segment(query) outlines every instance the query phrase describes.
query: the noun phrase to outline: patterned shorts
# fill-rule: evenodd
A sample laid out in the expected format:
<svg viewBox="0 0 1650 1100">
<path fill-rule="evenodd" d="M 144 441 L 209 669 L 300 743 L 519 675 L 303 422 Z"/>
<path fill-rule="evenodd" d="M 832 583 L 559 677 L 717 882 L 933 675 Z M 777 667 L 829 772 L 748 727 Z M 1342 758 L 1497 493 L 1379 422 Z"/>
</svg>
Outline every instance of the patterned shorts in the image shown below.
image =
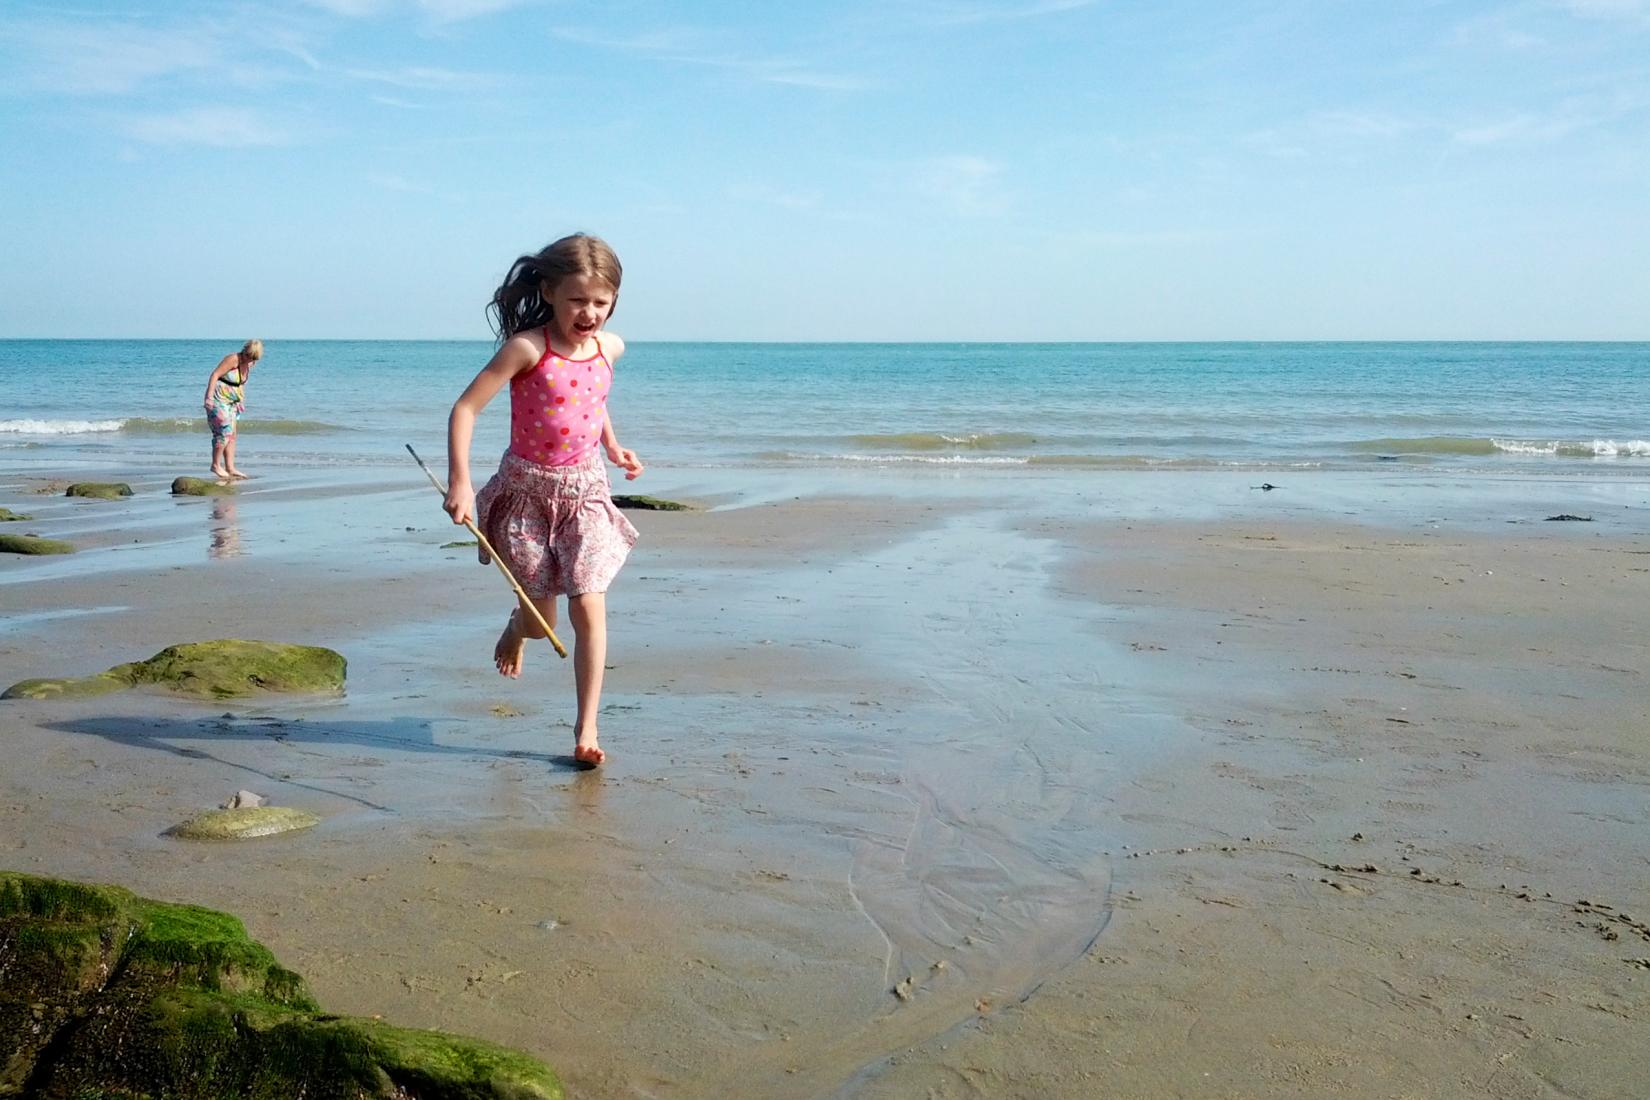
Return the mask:
<svg viewBox="0 0 1650 1100">
<path fill-rule="evenodd" d="M 236 435 L 236 426 L 239 415 L 239 408 L 234 404 L 229 402 L 215 401 L 207 411 L 207 418 L 214 441 L 222 442 Z"/>
<path fill-rule="evenodd" d="M 498 471 L 476 496 L 477 525 L 527 593 L 533 598 L 606 592 L 638 538 L 638 532 L 613 503 L 606 469 L 598 451 L 575 465 L 557 467 L 533 463 L 506 452 Z M 484 549 L 478 552 L 483 565 L 491 561 Z"/>
</svg>

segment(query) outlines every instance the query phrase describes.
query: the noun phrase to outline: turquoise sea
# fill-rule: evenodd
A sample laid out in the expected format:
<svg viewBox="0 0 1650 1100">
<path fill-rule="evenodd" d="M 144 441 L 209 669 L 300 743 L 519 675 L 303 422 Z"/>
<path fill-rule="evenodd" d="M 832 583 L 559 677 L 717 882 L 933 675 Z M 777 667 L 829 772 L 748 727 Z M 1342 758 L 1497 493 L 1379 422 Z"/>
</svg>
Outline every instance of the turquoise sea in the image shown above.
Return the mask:
<svg viewBox="0 0 1650 1100">
<path fill-rule="evenodd" d="M 622 440 L 654 466 L 686 471 L 722 468 L 943 468 L 980 477 L 1033 466 L 1102 476 L 1119 469 L 1361 470 L 1407 468 L 1418 472 L 1561 473 L 1566 479 L 1650 476 L 1650 343 L 772 344 L 638 342 L 621 362 L 612 409 Z M 209 370 L 239 339 L 159 341 L 0 340 L 0 466 L 15 473 L 122 461 L 203 465 L 207 444 L 200 402 Z M 493 350 L 486 342 L 269 341 L 249 388 L 242 465 L 272 466 L 401 465 L 406 441 L 440 459 L 446 410 Z M 491 405 L 477 434 L 476 466 L 484 467 L 506 438 L 508 402 Z"/>
</svg>

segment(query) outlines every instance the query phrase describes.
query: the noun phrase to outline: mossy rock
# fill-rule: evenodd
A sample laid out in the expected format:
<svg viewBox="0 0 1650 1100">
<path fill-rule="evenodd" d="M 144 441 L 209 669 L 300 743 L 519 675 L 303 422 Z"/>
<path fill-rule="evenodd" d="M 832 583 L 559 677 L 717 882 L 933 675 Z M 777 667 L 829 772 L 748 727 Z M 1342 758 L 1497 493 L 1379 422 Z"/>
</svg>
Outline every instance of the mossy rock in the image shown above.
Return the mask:
<svg viewBox="0 0 1650 1100">
<path fill-rule="evenodd" d="M 49 555 L 73 553 L 76 549 L 72 543 L 29 535 L 0 534 L 0 552 L 25 555 Z"/>
<path fill-rule="evenodd" d="M 221 1097 L 401 1100 L 559 1100 L 564 1094 L 552 1070 L 522 1054 L 479 1041 L 321 1013 L 300 976 L 284 968 L 233 916 L 200 907 L 155 902 L 122 890 L 0 871 L 0 1035 L 0 1096 L 26 1094 L 39 1097 L 204 1100 Z"/>
<path fill-rule="evenodd" d="M 64 496 L 111 500 L 133 496 L 133 491 L 127 483 L 103 483 L 89 482 L 69 484 L 65 492 Z"/>
<path fill-rule="evenodd" d="M 220 640 L 171 646 L 145 661 L 120 665 L 94 676 L 75 679 L 36 679 L 19 682 L 0 694 L 0 699 L 17 698 L 44 699 L 68 696 L 89 696 L 144 685 L 156 686 L 180 693 L 211 698 L 233 698 L 263 691 L 289 693 L 337 693 L 343 690 L 347 664 L 343 656 L 327 648 L 256 641 Z"/>
<path fill-rule="evenodd" d="M 218 496 L 233 495 L 238 492 L 237 486 L 232 483 L 227 483 L 187 476 L 180 476 L 171 483 L 171 495 L 202 496 Z"/>
<path fill-rule="evenodd" d="M 644 495 L 615 494 L 612 498 L 617 506 L 624 509 L 663 511 L 681 511 L 694 510 L 692 505 Z"/>
<path fill-rule="evenodd" d="M 185 839 L 202 840 L 230 840 L 259 838 L 307 828 L 318 824 L 319 818 L 312 813 L 289 807 L 246 806 L 208 810 L 168 830 L 169 835 Z"/>
<path fill-rule="evenodd" d="M 0 508 L 0 522 L 29 521 L 35 518 L 31 515 L 15 513 L 5 508 Z"/>
</svg>

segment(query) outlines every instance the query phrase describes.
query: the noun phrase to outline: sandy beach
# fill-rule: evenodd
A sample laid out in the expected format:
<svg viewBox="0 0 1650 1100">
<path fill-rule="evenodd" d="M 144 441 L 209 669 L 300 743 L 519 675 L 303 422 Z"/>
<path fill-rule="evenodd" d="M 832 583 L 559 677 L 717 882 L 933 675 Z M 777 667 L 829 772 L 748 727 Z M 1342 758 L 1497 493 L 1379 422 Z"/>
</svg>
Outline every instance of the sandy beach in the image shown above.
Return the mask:
<svg viewBox="0 0 1650 1100">
<path fill-rule="evenodd" d="M 296 477 L 253 483 L 232 503 L 166 500 L 157 475 L 126 505 L 64 503 L 13 477 L 0 502 L 85 548 L 71 559 L 0 559 L 0 681 L 91 673 L 183 641 L 236 636 L 328 645 L 350 660 L 345 697 L 204 704 L 138 691 L 77 701 L 1 703 L 0 867 L 104 882 L 234 912 L 335 1011 L 477 1035 L 542 1056 L 579 1096 L 1625 1097 L 1637 1094 L 1650 1030 L 1650 540 L 1641 485 L 1590 524 L 1542 521 L 1564 485 L 1485 494 L 1468 521 L 1431 506 L 1346 517 L 1330 480 L 1306 508 L 1205 477 L 1194 491 L 1232 503 L 1162 516 L 1120 505 L 1198 480 L 1166 478 L 1126 491 L 996 493 L 938 482 L 834 493 L 796 484 L 702 498 L 698 513 L 633 515 L 644 539 L 610 597 L 611 645 L 602 732 L 612 765 L 587 773 L 571 767 L 571 670 L 540 645 L 519 683 L 492 673 L 490 651 L 507 606 L 497 577 L 452 542 L 427 486 L 373 473 L 342 485 Z M 240 845 L 186 844 L 161 832 L 242 787 L 323 816 L 317 830 Z"/>
</svg>

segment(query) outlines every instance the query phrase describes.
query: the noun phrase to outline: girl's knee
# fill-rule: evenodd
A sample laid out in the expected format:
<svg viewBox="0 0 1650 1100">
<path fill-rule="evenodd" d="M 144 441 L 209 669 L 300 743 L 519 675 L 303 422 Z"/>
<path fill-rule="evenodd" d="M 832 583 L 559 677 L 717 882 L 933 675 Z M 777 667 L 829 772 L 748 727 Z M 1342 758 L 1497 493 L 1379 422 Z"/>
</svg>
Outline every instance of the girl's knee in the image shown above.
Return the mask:
<svg viewBox="0 0 1650 1100">
<path fill-rule="evenodd" d="M 582 623 L 599 622 L 605 613 L 605 592 L 575 594 L 568 598 L 569 616 L 576 628 Z"/>
</svg>

